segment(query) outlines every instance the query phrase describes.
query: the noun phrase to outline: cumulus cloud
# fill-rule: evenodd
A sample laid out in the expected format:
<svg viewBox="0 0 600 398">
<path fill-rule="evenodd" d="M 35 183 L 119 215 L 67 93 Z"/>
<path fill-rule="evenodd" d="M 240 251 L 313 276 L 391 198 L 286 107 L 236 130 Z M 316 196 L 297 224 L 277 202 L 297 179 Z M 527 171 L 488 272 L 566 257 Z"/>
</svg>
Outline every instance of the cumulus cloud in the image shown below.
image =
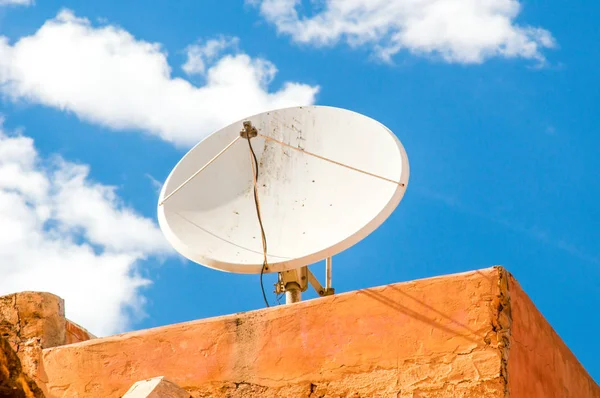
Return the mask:
<svg viewBox="0 0 600 398">
<path fill-rule="evenodd" d="M 14 5 L 21 6 L 28 6 L 33 4 L 35 2 L 32 0 L 0 0 L 0 6 Z"/>
<path fill-rule="evenodd" d="M 99 336 L 126 330 L 131 317 L 142 316 L 144 299 L 139 289 L 150 283 L 137 272 L 139 262 L 151 256 L 166 256 L 172 251 L 154 222 L 138 214 L 120 201 L 114 188 L 91 181 L 88 176 L 89 168 L 84 165 L 71 163 L 59 157 L 44 160 L 38 155 L 32 139 L 23 135 L 9 134 L 3 131 L 0 124 L 0 225 L 0 295 L 26 290 L 47 291 L 66 299 L 66 315 Z"/>
<path fill-rule="evenodd" d="M 181 68 L 189 75 L 197 74 L 204 75 L 206 71 L 207 64 L 213 61 L 226 50 L 231 50 L 238 51 L 239 38 L 233 37 L 220 36 L 214 39 L 211 39 L 188 46 L 186 50 L 187 56 L 187 61 Z"/>
<path fill-rule="evenodd" d="M 313 104 L 318 87 L 287 81 L 276 91 L 269 91 L 268 87 L 277 71 L 276 67 L 268 61 L 241 53 L 223 55 L 204 71 L 205 83 L 199 87 L 182 78 L 172 77 L 166 54 L 158 44 L 139 40 L 123 29 L 109 25 L 97 27 L 68 10 L 63 10 L 56 17 L 45 22 L 35 34 L 21 38 L 12 45 L 5 37 L 0 37 L 0 88 L 8 98 L 41 104 L 72 112 L 82 119 L 114 129 L 143 130 L 179 145 L 186 146 L 194 144 L 211 132 L 245 116 L 274 108 Z M 212 50 L 205 45 L 199 56 L 204 65 L 218 49 Z M 198 71 L 199 65 L 188 59 L 190 72 Z"/>
<path fill-rule="evenodd" d="M 352 46 L 370 45 L 381 59 L 389 61 L 394 55 L 403 50 L 418 54 L 434 54 L 451 63 L 480 63 L 491 57 L 519 57 L 544 61 L 541 49 L 554 47 L 554 40 L 550 32 L 538 27 L 520 25 L 514 22 L 522 7 L 518 0 L 331 0 L 311 1 L 310 6 L 300 0 L 245 0 L 249 3 L 256 5 L 265 19 L 274 24 L 279 32 L 291 36 L 296 42 L 322 46 L 332 45 L 340 41 L 345 41 Z"/>
</svg>

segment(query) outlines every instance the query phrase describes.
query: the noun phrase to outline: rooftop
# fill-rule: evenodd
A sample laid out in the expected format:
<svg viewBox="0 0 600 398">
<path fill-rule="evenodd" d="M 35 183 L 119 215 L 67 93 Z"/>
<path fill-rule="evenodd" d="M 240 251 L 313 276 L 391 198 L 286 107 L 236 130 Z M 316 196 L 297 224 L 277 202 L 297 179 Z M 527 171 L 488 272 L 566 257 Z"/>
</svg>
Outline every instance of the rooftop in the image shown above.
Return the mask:
<svg viewBox="0 0 600 398">
<path fill-rule="evenodd" d="M 21 389 L 26 396 L 116 397 L 161 388 L 176 388 L 193 397 L 276 397 L 285 396 L 336 397 L 341 396 L 380 397 L 508 397 L 553 397 L 600 398 L 600 389 L 510 274 L 500 266 L 476 271 L 366 289 L 288 305 L 138 331 L 98 339 L 64 317 L 64 302 L 58 297 L 47 293 L 23 292 L 0 298 L 0 331 L 5 363 L 12 369 L 1 384 Z M 145 389 L 134 383 L 158 377 Z"/>
</svg>

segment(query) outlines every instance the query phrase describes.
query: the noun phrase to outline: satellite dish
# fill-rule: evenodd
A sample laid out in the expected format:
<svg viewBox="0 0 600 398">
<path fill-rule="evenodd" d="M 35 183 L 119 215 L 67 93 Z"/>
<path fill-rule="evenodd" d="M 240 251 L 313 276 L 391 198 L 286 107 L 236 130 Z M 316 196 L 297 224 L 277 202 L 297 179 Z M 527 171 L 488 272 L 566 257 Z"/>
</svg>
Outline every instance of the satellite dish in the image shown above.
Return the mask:
<svg viewBox="0 0 600 398">
<path fill-rule="evenodd" d="M 348 110 L 322 106 L 307 106 L 275 110 L 251 116 L 217 131 L 192 148 L 175 167 L 164 184 L 160 196 L 158 210 L 159 225 L 170 244 L 181 254 L 190 260 L 208 267 L 229 272 L 244 273 L 278 272 L 284 275 L 299 269 L 305 272 L 306 266 L 331 257 L 355 244 L 379 227 L 398 205 L 404 194 L 409 178 L 409 166 L 406 153 L 401 143 L 391 131 L 375 120 Z M 265 254 L 263 242 L 263 231 L 267 245 Z M 295 274 L 300 278 L 308 279 L 306 274 Z"/>
</svg>

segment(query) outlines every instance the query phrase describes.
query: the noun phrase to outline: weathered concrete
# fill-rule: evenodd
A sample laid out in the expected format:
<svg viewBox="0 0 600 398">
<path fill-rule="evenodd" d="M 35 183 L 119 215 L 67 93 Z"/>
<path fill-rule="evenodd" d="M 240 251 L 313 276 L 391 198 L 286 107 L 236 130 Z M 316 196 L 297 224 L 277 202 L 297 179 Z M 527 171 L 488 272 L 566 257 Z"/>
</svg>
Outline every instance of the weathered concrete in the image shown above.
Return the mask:
<svg viewBox="0 0 600 398">
<path fill-rule="evenodd" d="M 163 375 L 184 388 L 194 396 L 236 397 L 249 396 L 360 396 L 437 397 L 504 396 L 506 378 L 501 366 L 503 355 L 498 343 L 503 338 L 492 326 L 499 316 L 496 301 L 500 294 L 498 268 L 488 270 L 380 287 L 269 309 L 141 331 L 44 350 L 43 361 L 48 380 L 47 390 L 55 396 L 119 397 L 137 380 Z"/>
<path fill-rule="evenodd" d="M 16 314 L 0 304 L 0 333 L 6 329 L 20 351 L 24 349 L 23 334 L 32 335 L 43 357 L 36 374 L 41 387 L 48 396 L 121 397 L 135 381 L 164 375 L 195 397 L 268 397 L 291 396 L 328 397 L 523 397 L 600 398 L 600 390 L 511 276 L 500 267 L 483 270 L 362 290 L 296 304 L 135 332 L 63 346 L 63 344 L 92 337 L 81 328 L 65 320 L 61 332 L 62 301 L 55 296 L 35 299 L 15 298 L 11 303 L 27 303 Z M 35 354 L 27 353 L 26 358 L 38 358 Z M 15 332 L 9 325 L 19 325 Z"/>
<path fill-rule="evenodd" d="M 65 340 L 64 344 L 59 344 L 61 345 L 72 344 L 81 342 L 96 338 L 96 337 L 84 328 L 77 324 L 67 319 L 66 318 L 65 331 Z"/>
<path fill-rule="evenodd" d="M 20 360 L 7 339 L 0 337 L 0 397 L 11 398 L 40 398 L 44 396 L 41 390 L 31 378 L 23 371 Z"/>
<path fill-rule="evenodd" d="M 65 318 L 63 299 L 53 294 L 41 292 L 21 292 L 0 297 L 0 334 L 17 354 L 23 372 L 43 389 L 45 385 L 45 377 L 39 368 L 42 349 L 83 341 L 95 337 L 82 328 Z"/>
<path fill-rule="evenodd" d="M 24 292 L 0 297 L 0 333 L 9 343 L 20 359 L 24 373 L 28 375 L 42 388 L 44 384 L 40 376 L 39 366 L 42 349 L 64 344 L 66 338 L 65 333 L 64 301 L 57 296 L 47 293 Z"/>
<path fill-rule="evenodd" d="M 172 382 L 162 376 L 157 377 L 136 382 L 127 392 L 122 398 L 190 398 L 190 394 L 186 391 Z"/>
<path fill-rule="evenodd" d="M 600 398 L 600 389 L 558 335 L 538 311 L 533 303 L 521 288 L 517 281 L 510 277 L 509 282 L 513 323 L 511 328 L 510 351 L 508 366 L 508 387 L 511 393 L 511 397 L 533 397 L 556 398 L 573 397 Z"/>
</svg>

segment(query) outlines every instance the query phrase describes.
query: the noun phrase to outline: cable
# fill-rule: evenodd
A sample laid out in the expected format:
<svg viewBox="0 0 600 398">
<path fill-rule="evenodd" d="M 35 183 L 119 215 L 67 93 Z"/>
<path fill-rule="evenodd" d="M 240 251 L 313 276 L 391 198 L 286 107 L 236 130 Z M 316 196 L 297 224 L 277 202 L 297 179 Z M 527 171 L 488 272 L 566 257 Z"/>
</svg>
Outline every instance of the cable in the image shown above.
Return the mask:
<svg viewBox="0 0 600 398">
<path fill-rule="evenodd" d="M 258 183 L 258 163 L 257 158 L 253 149 L 249 135 L 246 136 L 253 162 L 252 166 L 253 170 L 254 194 L 254 200 L 261 232 L 262 243 L 263 249 L 263 265 L 261 269 L 260 278 L 260 283 L 264 301 L 267 307 L 270 307 L 266 295 L 263 282 L 263 277 L 265 269 L 268 267 L 267 256 L 267 242 L 261 215 L 260 208 L 260 202 L 258 196 L 258 191 L 257 187 Z"/>
<path fill-rule="evenodd" d="M 263 275 L 265 268 L 265 263 L 263 263 L 263 267 L 261 269 L 260 280 L 260 284 L 263 297 L 265 303 L 267 307 L 271 307 L 270 306 L 267 299 L 263 283 Z"/>
</svg>

